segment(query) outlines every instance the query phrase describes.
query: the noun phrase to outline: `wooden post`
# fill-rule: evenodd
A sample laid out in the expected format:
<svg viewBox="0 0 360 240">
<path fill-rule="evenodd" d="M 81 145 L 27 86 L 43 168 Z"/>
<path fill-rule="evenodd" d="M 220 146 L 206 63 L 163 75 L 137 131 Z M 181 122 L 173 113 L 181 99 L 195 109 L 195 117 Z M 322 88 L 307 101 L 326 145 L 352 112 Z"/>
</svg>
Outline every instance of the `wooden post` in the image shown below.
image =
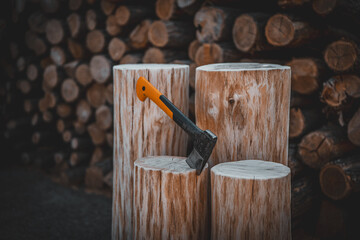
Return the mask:
<svg viewBox="0 0 360 240">
<path fill-rule="evenodd" d="M 217 165 L 211 169 L 211 211 L 212 215 L 211 220 L 211 239 L 291 239 L 291 176 L 289 168 L 281 164 L 272 162 L 257 160 L 244 160 L 246 161 L 228 162 Z"/>
<path fill-rule="evenodd" d="M 208 204 L 208 170 L 206 165 L 203 172 L 197 177 L 195 170 L 190 168 L 185 161 L 184 157 L 157 156 L 139 159 L 135 162 L 134 173 L 134 239 L 207 239 L 209 234 L 208 219 L 209 219 Z"/>
<path fill-rule="evenodd" d="M 269 161 L 277 162 L 287 165 L 288 130 L 290 97 L 290 67 L 272 64 L 246 63 L 225 63 L 223 64 L 213 64 L 196 68 L 195 114 L 198 126 L 203 129 L 209 129 L 218 136 L 218 141 L 209 160 L 209 165 L 213 166 L 221 162 L 249 159 L 263 159 Z"/>
<path fill-rule="evenodd" d="M 168 117 L 163 113 L 161 109 L 148 99 L 143 103 L 137 98 L 135 90 L 136 82 L 141 75 L 146 78 L 167 97 L 183 112 L 187 115 L 188 109 L 189 71 L 188 65 L 164 64 L 125 64 L 114 67 L 114 167 L 113 212 L 112 235 L 112 239 L 132 239 L 133 209 L 133 204 L 132 200 L 133 192 L 133 171 L 134 161 L 141 157 L 149 155 L 164 155 L 185 156 L 187 147 L 187 138 L 186 133 L 182 130 Z"/>
</svg>

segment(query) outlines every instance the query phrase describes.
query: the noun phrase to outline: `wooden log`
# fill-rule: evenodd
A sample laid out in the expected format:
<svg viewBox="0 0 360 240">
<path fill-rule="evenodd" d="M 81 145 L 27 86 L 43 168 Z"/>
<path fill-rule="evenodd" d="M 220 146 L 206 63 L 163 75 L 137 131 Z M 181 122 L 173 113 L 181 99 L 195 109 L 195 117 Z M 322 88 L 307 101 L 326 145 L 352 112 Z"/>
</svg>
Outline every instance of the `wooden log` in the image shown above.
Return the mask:
<svg viewBox="0 0 360 240">
<path fill-rule="evenodd" d="M 111 39 L 108 46 L 108 53 L 112 60 L 117 61 L 119 61 L 123 56 L 127 50 L 128 48 L 125 42 L 126 41 L 124 41 L 117 37 L 115 37 Z"/>
<path fill-rule="evenodd" d="M 86 45 L 89 50 L 93 53 L 99 53 L 103 51 L 106 45 L 106 37 L 105 35 L 102 31 L 98 30 L 93 30 L 88 33 L 86 37 Z"/>
<path fill-rule="evenodd" d="M 132 239 L 133 206 L 132 201 L 128 196 L 133 196 L 133 164 L 135 160 L 148 154 L 157 155 L 165 154 L 175 156 L 182 156 L 186 155 L 187 141 L 186 133 L 177 126 L 154 104 L 148 100 L 144 103 L 136 99 L 134 85 L 139 77 L 143 76 L 147 79 L 161 92 L 166 96 L 186 115 L 188 111 L 188 66 L 184 65 L 163 64 L 159 65 L 135 64 L 133 65 L 119 65 L 114 67 L 114 107 L 115 110 L 114 115 L 114 170 L 116 173 L 114 176 L 114 188 L 113 193 L 116 199 L 113 203 L 113 224 L 112 233 L 113 239 Z M 132 125 L 132 123 L 136 123 L 132 128 L 126 127 Z"/>
<path fill-rule="evenodd" d="M 198 49 L 201 45 L 201 44 L 198 40 L 194 40 L 189 44 L 188 51 L 188 55 L 189 59 L 193 61 L 195 60 L 195 56 Z"/>
<path fill-rule="evenodd" d="M 86 13 L 85 19 L 86 25 L 88 30 L 92 31 L 96 29 L 103 29 L 103 22 L 104 24 L 105 20 L 103 20 L 101 15 L 97 13 L 94 9 L 89 9 Z"/>
<path fill-rule="evenodd" d="M 81 61 L 75 60 L 74 61 L 68 62 L 67 63 L 63 65 L 64 70 L 68 77 L 73 78 L 75 78 L 75 71 L 78 66 L 79 66 L 80 62 Z"/>
<path fill-rule="evenodd" d="M 229 62 L 237 62 L 243 57 L 243 53 L 240 52 L 236 50 L 232 42 L 228 42 L 226 43 L 220 43 L 204 44 L 198 48 L 198 49 L 195 56 L 195 61 L 198 66 L 214 63 Z"/>
<path fill-rule="evenodd" d="M 54 116 L 52 112 L 48 111 L 46 111 L 42 113 L 42 120 L 43 118 L 44 122 L 49 123 L 53 121 L 54 120 Z"/>
<path fill-rule="evenodd" d="M 354 145 L 347 139 L 346 134 L 340 127 L 336 126 L 325 126 L 320 129 L 310 133 L 305 136 L 301 141 L 299 145 L 299 154 L 303 162 L 307 165 L 312 168 L 318 169 L 326 163 L 330 161 L 338 158 L 349 152 L 354 149 Z"/>
<path fill-rule="evenodd" d="M 115 14 L 116 21 L 119 26 L 132 25 L 136 24 L 145 19 L 153 16 L 153 10 L 150 8 L 146 6 L 127 6 L 124 5 L 120 6 L 116 9 Z"/>
<path fill-rule="evenodd" d="M 112 148 L 113 148 L 113 133 L 112 132 L 108 132 L 107 134 L 106 132 L 106 141 L 109 147 Z"/>
<path fill-rule="evenodd" d="M 39 71 L 40 71 L 38 67 L 34 64 L 31 64 L 27 66 L 26 74 L 27 78 L 31 81 L 35 81 L 38 77 L 39 75 Z"/>
<path fill-rule="evenodd" d="M 106 175 L 105 176 L 103 179 L 103 180 L 106 185 L 112 189 L 113 187 L 113 173 L 112 171 L 110 172 Z"/>
<path fill-rule="evenodd" d="M 293 8 L 300 7 L 307 4 L 308 3 L 312 1 L 308 0 L 278 0 L 277 3 L 280 7 L 285 8 Z"/>
<path fill-rule="evenodd" d="M 348 197 L 352 194 L 360 190 L 360 155 L 354 155 L 347 157 L 338 159 L 334 161 L 328 163 L 322 168 L 319 176 L 321 189 L 324 194 L 328 197 L 334 200 L 339 200 L 344 199 Z"/>
<path fill-rule="evenodd" d="M 16 82 L 16 85 L 18 89 L 19 89 L 21 93 L 25 95 L 30 93 L 30 92 L 32 89 L 31 85 L 29 81 L 25 79 L 21 79 Z"/>
<path fill-rule="evenodd" d="M 93 123 L 87 126 L 87 130 L 89 134 L 94 145 L 102 145 L 106 140 L 106 136 L 105 131 L 104 131 L 97 126 L 96 123 Z"/>
<path fill-rule="evenodd" d="M 67 57 L 65 52 L 62 48 L 58 46 L 55 46 L 50 49 L 50 56 L 55 65 L 60 66 L 64 65 L 67 60 Z"/>
<path fill-rule="evenodd" d="M 25 34 L 25 43 L 28 48 L 34 51 L 34 52 L 37 56 L 42 55 L 47 52 L 48 47 L 44 40 L 37 35 L 33 32 L 31 31 L 27 31 Z"/>
<path fill-rule="evenodd" d="M 81 151 L 86 150 L 86 151 L 92 148 L 93 146 L 93 145 L 90 139 L 86 137 L 81 138 L 77 137 L 71 139 L 71 149 L 78 151 L 80 150 Z"/>
<path fill-rule="evenodd" d="M 319 96 L 314 97 L 314 95 L 303 95 L 293 91 L 291 93 L 290 107 L 296 107 L 305 108 L 314 107 L 314 103 L 317 101 L 318 97 Z"/>
<path fill-rule="evenodd" d="M 76 13 L 71 13 L 67 18 L 67 22 L 70 32 L 71 37 L 74 38 L 78 38 L 82 37 L 85 32 L 85 24 L 80 15 Z"/>
<path fill-rule="evenodd" d="M 78 65 L 75 71 L 75 76 L 74 76 L 78 83 L 83 86 L 87 86 L 91 83 L 93 79 L 91 75 L 90 69 L 88 64 L 85 63 Z"/>
<path fill-rule="evenodd" d="M 116 15 L 109 15 L 106 20 L 106 32 L 111 36 L 115 36 L 120 34 L 122 30 L 122 28 L 118 25 L 117 20 L 115 16 Z"/>
<path fill-rule="evenodd" d="M 300 176 L 305 169 L 305 166 L 299 158 L 298 153 L 298 149 L 297 144 L 289 144 L 288 153 L 288 165 L 291 170 L 291 178 L 293 179 L 296 177 Z"/>
<path fill-rule="evenodd" d="M 206 6 L 200 9 L 194 16 L 194 25 L 197 30 L 196 33 L 197 40 L 202 43 L 210 43 L 227 40 L 231 40 L 231 35 L 233 23 L 238 12 L 234 9 Z"/>
<path fill-rule="evenodd" d="M 193 40 L 193 36 L 194 28 L 192 24 L 188 22 L 174 21 L 154 21 L 151 25 L 148 32 L 148 39 L 154 46 L 159 47 L 171 47 L 178 48 L 186 46 Z"/>
<path fill-rule="evenodd" d="M 72 130 L 67 130 L 62 133 L 62 138 L 65 143 L 70 143 L 72 138 L 77 134 Z"/>
<path fill-rule="evenodd" d="M 354 144 L 358 146 L 360 146 L 360 107 L 353 116 L 350 121 L 348 125 L 347 132 L 348 137 L 350 141 Z"/>
<path fill-rule="evenodd" d="M 54 155 L 54 160 L 56 164 L 57 165 L 61 165 L 59 164 L 63 163 L 69 159 L 69 155 L 70 156 L 68 151 L 58 151 L 60 152 L 56 152 Z"/>
<path fill-rule="evenodd" d="M 360 65 L 360 61 L 359 59 L 360 53 L 359 46 L 355 43 L 351 41 L 345 40 L 340 40 L 333 42 L 327 46 L 324 55 L 324 59 L 327 64 L 332 70 L 337 71 L 347 71 L 355 68 L 358 69 Z"/>
<path fill-rule="evenodd" d="M 112 71 L 111 67 L 112 67 L 111 61 L 105 56 L 103 55 L 96 55 L 91 58 L 89 66 L 90 66 L 90 71 L 93 78 L 97 83 L 104 83 L 111 77 Z"/>
<path fill-rule="evenodd" d="M 65 79 L 61 87 L 61 94 L 64 100 L 69 103 L 72 102 L 74 102 L 79 96 L 79 91 L 80 91 L 78 86 L 74 80 L 70 78 L 66 79 Z"/>
<path fill-rule="evenodd" d="M 290 169 L 282 164 L 272 162 L 257 160 L 243 160 L 245 161 L 229 162 L 217 165 L 211 169 L 211 210 L 212 216 L 211 233 L 212 239 L 291 239 L 291 182 Z"/>
<path fill-rule="evenodd" d="M 77 104 L 76 108 L 76 112 L 77 120 L 82 123 L 87 123 L 89 120 L 92 114 L 92 110 L 90 104 L 85 100 L 80 100 Z"/>
<path fill-rule="evenodd" d="M 134 170 L 134 239 L 168 239 L 170 236 L 177 239 L 209 239 L 209 223 L 208 221 L 209 213 L 208 209 L 210 202 L 207 197 L 209 182 L 207 165 L 199 176 L 196 175 L 196 171 L 188 166 L 184 157 L 159 156 L 143 158 L 135 161 Z M 171 211 L 167 210 L 171 205 Z M 148 191 L 151 185 L 152 190 Z M 192 202 L 189 206 L 188 202 Z"/>
<path fill-rule="evenodd" d="M 159 49 L 154 47 L 150 47 L 145 53 L 142 60 L 143 63 L 167 63 L 177 59 L 186 59 L 186 53 L 179 51 L 167 49 Z"/>
<path fill-rule="evenodd" d="M 195 111 L 197 124 L 201 129 L 210 129 L 218 137 L 218 141 L 209 160 L 209 165 L 213 166 L 224 161 L 232 161 L 246 159 L 262 159 L 287 165 L 287 151 L 290 93 L 290 67 L 273 64 L 247 63 L 225 63 L 203 66 L 196 69 Z M 272 81 L 276 78 L 280 81 Z"/>
<path fill-rule="evenodd" d="M 97 146 L 99 147 L 95 147 L 94 151 L 93 151 L 91 156 L 90 165 L 93 165 L 110 157 L 111 157 L 112 153 L 111 152 L 106 150 L 105 148 L 101 147 Z"/>
<path fill-rule="evenodd" d="M 129 43 L 132 48 L 137 49 L 143 49 L 147 47 L 148 45 L 148 32 L 150 27 L 152 23 L 152 20 L 146 19 L 142 21 L 131 31 L 131 32 L 129 36 Z"/>
<path fill-rule="evenodd" d="M 45 13 L 53 13 L 57 12 L 60 8 L 60 4 L 59 0 L 40 0 L 40 5 L 42 9 Z"/>
<path fill-rule="evenodd" d="M 344 74 L 346 75 L 339 75 L 331 77 L 330 79 L 323 84 L 323 89 L 321 95 L 321 100 L 327 104 L 332 107 L 340 107 L 349 100 L 349 97 L 356 98 L 360 98 L 360 77 L 356 75 Z"/>
<path fill-rule="evenodd" d="M 84 1 L 82 0 L 69 0 L 69 1 L 68 5 L 70 10 L 72 11 L 76 11 L 80 9 L 80 8 L 83 4 Z"/>
<path fill-rule="evenodd" d="M 312 180 L 308 175 L 303 175 L 305 176 L 298 177 L 292 180 L 291 204 L 291 208 L 292 224 L 299 222 L 304 215 L 310 211 L 314 204 L 316 200 L 317 195 L 316 188 Z"/>
<path fill-rule="evenodd" d="M 85 133 L 86 132 L 86 128 L 85 124 L 79 121 L 74 121 L 73 124 L 74 129 L 75 133 L 78 133 L 76 134 L 81 135 Z"/>
<path fill-rule="evenodd" d="M 108 15 L 112 14 L 116 7 L 116 4 L 110 1 L 106 0 L 101 0 L 100 3 L 101 9 L 103 13 L 107 16 L 110 16 Z"/>
<path fill-rule="evenodd" d="M 321 34 L 318 30 L 314 28 L 307 22 L 298 19 L 292 16 L 283 14 L 276 14 L 270 18 L 267 22 L 265 29 L 265 35 L 267 40 L 271 45 L 280 47 L 293 47 L 300 46 L 306 43 L 308 43 L 317 38 Z"/>
<path fill-rule="evenodd" d="M 45 34 L 46 32 L 46 37 L 49 42 L 54 45 L 61 43 L 64 39 L 65 37 L 65 33 L 63 25 L 61 21 L 56 19 L 51 19 L 46 23 Z"/>
<path fill-rule="evenodd" d="M 87 168 L 85 178 L 85 185 L 90 188 L 99 189 L 103 188 L 104 183 L 103 179 L 111 170 L 112 172 L 113 164 L 112 158 L 109 158 L 105 160 L 97 163 Z"/>
<path fill-rule="evenodd" d="M 144 56 L 144 54 L 142 53 L 129 53 L 131 54 L 127 54 L 121 59 L 120 64 L 132 64 L 141 63 Z"/>
<path fill-rule="evenodd" d="M 87 57 L 87 53 L 88 53 L 82 44 L 77 41 L 76 41 L 73 39 L 69 38 L 67 41 L 67 44 L 69 52 L 70 52 L 74 59 L 78 59 L 79 60 Z"/>
<path fill-rule="evenodd" d="M 59 133 L 63 133 L 66 129 L 68 129 L 72 126 L 72 122 L 67 120 L 66 122 L 64 119 L 58 119 L 56 123 L 57 132 Z"/>
<path fill-rule="evenodd" d="M 52 89 L 53 89 L 58 86 L 58 85 L 62 79 L 63 75 L 60 70 L 57 66 L 52 64 L 52 65 L 47 66 L 44 70 L 43 75 L 42 89 L 46 92 L 52 91 Z"/>
<path fill-rule="evenodd" d="M 72 110 L 71 106 L 70 106 L 67 104 L 61 103 L 56 106 L 56 112 L 59 117 L 64 118 L 69 118 L 67 117 L 71 116 Z"/>
<path fill-rule="evenodd" d="M 24 102 L 24 111 L 27 113 L 31 113 L 36 111 L 37 109 L 38 103 L 38 99 L 25 99 Z"/>
<path fill-rule="evenodd" d="M 182 13 L 176 5 L 176 1 L 174 0 L 156 0 L 155 7 L 156 16 L 162 20 L 168 20 L 178 18 L 182 15 Z"/>
<path fill-rule="evenodd" d="M 91 106 L 96 108 L 101 106 L 101 105 L 105 104 L 106 99 L 105 94 L 106 89 L 104 85 L 102 84 L 95 83 L 90 87 L 88 88 L 86 93 L 87 99 L 87 100 Z"/>
<path fill-rule="evenodd" d="M 320 126 L 322 122 L 321 112 L 317 109 L 307 109 L 295 108 L 291 108 L 290 111 L 289 135 L 290 139 L 302 137 L 304 135 Z"/>
<path fill-rule="evenodd" d="M 90 157 L 90 154 L 87 152 L 72 152 L 70 155 L 69 163 L 71 167 L 76 167 L 80 165 L 82 165 L 89 161 Z"/>
<path fill-rule="evenodd" d="M 113 105 L 113 84 L 111 83 L 107 85 L 105 93 L 105 97 L 107 102 L 111 105 Z"/>
<path fill-rule="evenodd" d="M 103 130 L 106 130 L 112 127 L 112 118 L 113 118 L 111 109 L 108 106 L 104 105 L 103 105 L 98 108 L 97 108 L 95 113 L 96 123 L 99 128 Z"/>
<path fill-rule="evenodd" d="M 243 52 L 251 52 L 267 50 L 271 49 L 271 46 L 267 42 L 264 34 L 265 30 L 266 21 L 267 21 L 269 17 L 267 14 L 259 13 L 247 13 L 241 15 L 236 18 L 232 31 L 232 35 L 234 43 L 237 49 Z"/>
<path fill-rule="evenodd" d="M 343 17 L 345 21 L 346 20 L 351 20 L 353 24 L 354 23 L 355 23 L 359 24 L 360 20 L 358 13 L 360 10 L 360 6 L 358 2 L 357 1 L 347 0 L 316 0 L 312 1 L 312 7 L 314 11 L 318 14 L 322 16 L 326 16 L 331 14 L 332 13 L 336 14 L 338 15 L 334 17 Z"/>
<path fill-rule="evenodd" d="M 31 31 L 42 34 L 43 33 L 45 32 L 45 28 L 47 20 L 47 18 L 45 14 L 44 15 L 41 11 L 32 12 L 27 21 L 30 29 Z"/>
</svg>

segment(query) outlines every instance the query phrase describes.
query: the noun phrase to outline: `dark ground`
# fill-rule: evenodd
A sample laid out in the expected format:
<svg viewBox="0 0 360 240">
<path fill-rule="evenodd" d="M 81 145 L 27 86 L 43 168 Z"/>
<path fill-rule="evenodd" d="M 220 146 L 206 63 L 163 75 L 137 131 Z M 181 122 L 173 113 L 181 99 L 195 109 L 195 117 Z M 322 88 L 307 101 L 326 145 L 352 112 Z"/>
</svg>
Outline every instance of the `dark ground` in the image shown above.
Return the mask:
<svg viewBox="0 0 360 240">
<path fill-rule="evenodd" d="M 63 240 L 68 239 L 110 239 L 111 231 L 111 199 L 104 196 L 86 193 L 81 190 L 74 190 L 60 185 L 53 182 L 47 177 L 38 171 L 15 167 L 5 167 L 0 170 L 0 239 L 8 240 L 15 239 L 37 240 L 46 239 L 59 239 Z"/>
</svg>

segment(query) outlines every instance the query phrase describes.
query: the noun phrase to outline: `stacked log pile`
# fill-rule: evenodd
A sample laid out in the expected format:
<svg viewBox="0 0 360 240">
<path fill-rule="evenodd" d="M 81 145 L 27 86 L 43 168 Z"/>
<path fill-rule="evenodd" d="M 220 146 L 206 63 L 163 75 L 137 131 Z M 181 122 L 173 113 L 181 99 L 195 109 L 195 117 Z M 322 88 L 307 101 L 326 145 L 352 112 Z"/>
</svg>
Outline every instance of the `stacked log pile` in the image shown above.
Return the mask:
<svg viewBox="0 0 360 240">
<path fill-rule="evenodd" d="M 15 0 L 11 18 L 3 20 L 9 33 L 7 37 L 1 31 L 1 38 L 6 40 L 6 52 L 1 59 L 3 81 L 0 87 L 3 138 L 5 143 L 19 156 L 24 164 L 38 167 L 57 177 L 61 183 L 111 191 L 112 183 L 112 146 L 113 128 L 112 66 L 116 64 L 135 63 L 180 63 L 190 65 L 190 116 L 194 121 L 195 68 L 205 64 L 225 62 L 265 62 L 285 64 L 292 67 L 292 85 L 289 140 L 289 162 L 292 172 L 292 208 L 293 228 L 302 228 L 308 216 L 319 216 L 316 232 L 318 237 L 326 237 L 323 214 L 329 206 L 340 211 L 359 194 L 360 104 L 360 36 L 358 32 L 360 3 L 349 0 L 304 0 L 252 1 L 239 5 L 236 1 L 170 0 L 143 1 L 109 0 Z M 338 228 L 336 235 L 341 237 L 346 228 Z"/>
</svg>

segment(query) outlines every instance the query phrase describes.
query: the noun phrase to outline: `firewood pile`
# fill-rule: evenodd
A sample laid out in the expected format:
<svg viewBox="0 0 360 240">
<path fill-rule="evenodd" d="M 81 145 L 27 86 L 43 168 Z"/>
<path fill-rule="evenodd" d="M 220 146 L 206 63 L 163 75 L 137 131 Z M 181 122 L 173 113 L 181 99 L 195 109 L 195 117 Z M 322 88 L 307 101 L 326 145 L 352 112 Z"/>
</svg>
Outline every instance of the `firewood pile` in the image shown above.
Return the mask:
<svg viewBox="0 0 360 240">
<path fill-rule="evenodd" d="M 358 30 L 360 25 L 360 4 L 352 0 L 290 0 L 264 1 L 256 0 L 240 3 L 233 0 L 158 0 L 154 1 L 100 0 L 20 0 L 13 3 L 11 18 L 3 20 L 8 30 L 7 42 L 7 54 L 2 55 L 1 64 L 6 75 L 1 86 L 3 137 L 23 164 L 39 168 L 56 177 L 63 184 L 81 186 L 91 189 L 112 191 L 113 101 L 112 66 L 127 63 L 177 63 L 190 65 L 190 116 L 194 119 L 195 67 L 207 64 L 225 62 L 265 62 L 289 65 L 292 71 L 292 84 L 289 141 L 289 165 L 292 171 L 292 229 L 302 229 L 309 218 L 314 219 L 316 237 L 323 238 L 333 236 L 344 237 L 348 232 L 346 224 L 349 208 L 360 187 L 360 35 Z M 337 227 L 326 228 L 335 222 Z"/>
</svg>

